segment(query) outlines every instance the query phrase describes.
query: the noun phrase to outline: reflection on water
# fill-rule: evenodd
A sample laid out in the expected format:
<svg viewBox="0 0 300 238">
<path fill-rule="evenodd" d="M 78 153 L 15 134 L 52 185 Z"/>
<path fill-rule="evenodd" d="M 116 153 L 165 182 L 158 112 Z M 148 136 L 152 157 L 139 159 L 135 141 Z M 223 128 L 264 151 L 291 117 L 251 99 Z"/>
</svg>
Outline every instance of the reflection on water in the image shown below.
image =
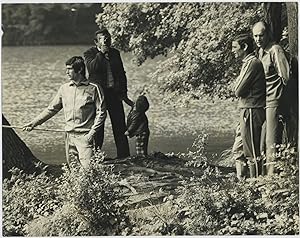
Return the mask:
<svg viewBox="0 0 300 238">
<path fill-rule="evenodd" d="M 90 46 L 44 46 L 40 47 L 2 47 L 2 112 L 11 124 L 20 126 L 30 121 L 46 107 L 55 94 L 62 83 L 67 82 L 65 75 L 65 61 L 73 55 L 79 55 Z M 211 132 L 210 141 L 208 151 L 214 153 L 219 153 L 231 145 L 235 124 L 237 120 L 236 103 L 220 102 L 216 103 L 205 101 L 194 102 L 189 108 L 179 108 L 162 103 L 162 96 L 151 88 L 148 97 L 151 109 L 147 112 L 151 134 L 149 145 L 149 151 L 174 152 L 185 152 L 191 145 L 199 132 Z M 59 163 L 64 161 L 64 134 L 60 133 L 33 131 L 29 133 L 18 130 L 17 133 L 32 150 L 38 158 L 47 162 Z M 129 54 L 122 54 L 124 65 L 128 79 L 128 94 L 133 100 L 142 88 L 149 84 L 149 76 L 155 69 L 157 60 L 150 60 L 140 67 L 133 65 Z M 109 117 L 106 122 L 104 150 L 110 156 L 115 156 L 115 151 Z M 51 128 L 63 128 L 64 122 L 63 113 L 59 112 L 55 117 L 46 122 L 42 127 Z M 130 139 L 131 152 L 134 154 L 134 140 Z M 130 108 L 125 105 L 126 115 Z M 211 131 L 218 131 L 217 135 Z"/>
</svg>

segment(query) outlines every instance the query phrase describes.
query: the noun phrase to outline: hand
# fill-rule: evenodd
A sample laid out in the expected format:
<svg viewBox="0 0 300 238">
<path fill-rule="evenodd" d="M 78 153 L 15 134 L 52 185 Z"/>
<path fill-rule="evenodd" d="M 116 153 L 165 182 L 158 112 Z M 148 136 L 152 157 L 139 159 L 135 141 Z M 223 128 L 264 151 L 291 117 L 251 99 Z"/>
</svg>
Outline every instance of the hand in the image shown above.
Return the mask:
<svg viewBox="0 0 300 238">
<path fill-rule="evenodd" d="M 26 124 L 22 127 L 23 132 L 24 131 L 32 131 L 35 126 L 36 126 L 35 123 L 31 122 Z"/>
<path fill-rule="evenodd" d="M 129 132 L 127 130 L 124 134 L 124 135 L 129 136 Z"/>
<path fill-rule="evenodd" d="M 102 45 L 98 48 L 100 48 L 101 52 L 105 54 L 108 53 L 109 49 L 110 48 L 106 45 Z"/>
<path fill-rule="evenodd" d="M 88 143 L 91 144 L 93 142 L 94 136 L 95 135 L 93 135 L 89 133 L 85 135 L 85 137 Z"/>
</svg>

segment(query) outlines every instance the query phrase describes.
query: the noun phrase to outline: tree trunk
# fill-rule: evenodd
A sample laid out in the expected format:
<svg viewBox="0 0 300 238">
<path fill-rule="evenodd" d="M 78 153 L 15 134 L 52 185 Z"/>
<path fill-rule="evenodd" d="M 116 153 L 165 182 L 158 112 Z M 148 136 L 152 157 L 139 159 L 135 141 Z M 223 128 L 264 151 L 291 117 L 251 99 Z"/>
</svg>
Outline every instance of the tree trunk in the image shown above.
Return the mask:
<svg viewBox="0 0 300 238">
<path fill-rule="evenodd" d="M 283 100 L 284 115 L 286 124 L 285 129 L 284 138 L 284 142 L 289 142 L 295 145 L 299 144 L 298 143 L 298 77 L 298 11 L 297 2 L 290 2 L 286 3 L 286 7 L 288 22 L 288 47 L 284 49 L 289 53 L 289 58 L 291 69 L 290 80 L 285 88 L 285 92 Z M 264 16 L 265 20 L 270 26 L 272 37 L 275 42 L 279 43 L 282 36 L 282 24 L 281 20 L 282 10 L 282 3 L 276 2 L 268 2 L 263 4 Z"/>
<path fill-rule="evenodd" d="M 280 41 L 282 32 L 281 16 L 282 8 L 282 3 L 278 2 L 265 2 L 267 3 L 263 3 L 263 7 L 264 13 L 265 22 L 269 24 L 270 26 L 271 33 L 273 37 L 273 40 L 278 43 Z"/>
<path fill-rule="evenodd" d="M 293 143 L 298 145 L 298 123 L 299 119 L 298 114 L 298 110 L 299 106 L 298 101 L 298 46 L 298 2 L 290 2 L 286 4 L 288 20 L 288 26 L 289 48 L 290 59 L 291 71 L 291 78 L 287 86 L 287 91 L 289 106 L 289 116 L 287 120 L 287 124 L 288 140 Z"/>
<path fill-rule="evenodd" d="M 35 172 L 35 163 L 40 161 L 33 155 L 31 151 L 15 132 L 13 129 L 6 128 L 2 128 L 2 151 L 3 178 L 6 178 L 10 176 L 9 170 L 16 167 L 22 170 L 27 173 L 31 173 Z M 2 113 L 2 125 L 10 125 L 6 119 Z"/>
</svg>

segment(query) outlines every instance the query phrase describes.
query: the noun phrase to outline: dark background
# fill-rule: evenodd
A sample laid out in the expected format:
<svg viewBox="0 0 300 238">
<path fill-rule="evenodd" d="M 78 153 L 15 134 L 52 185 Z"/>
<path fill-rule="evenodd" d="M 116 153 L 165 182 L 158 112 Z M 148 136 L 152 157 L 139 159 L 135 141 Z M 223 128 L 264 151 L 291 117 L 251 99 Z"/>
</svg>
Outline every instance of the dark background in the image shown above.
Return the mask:
<svg viewBox="0 0 300 238">
<path fill-rule="evenodd" d="M 88 44 L 92 44 L 93 34 L 98 28 L 95 22 L 96 14 L 103 12 L 101 3 L 79 3 L 75 4 L 69 3 L 64 4 L 60 3 L 58 4 L 2 4 L 2 27 L 3 33 L 2 44 L 5 46 L 40 45 Z"/>
</svg>

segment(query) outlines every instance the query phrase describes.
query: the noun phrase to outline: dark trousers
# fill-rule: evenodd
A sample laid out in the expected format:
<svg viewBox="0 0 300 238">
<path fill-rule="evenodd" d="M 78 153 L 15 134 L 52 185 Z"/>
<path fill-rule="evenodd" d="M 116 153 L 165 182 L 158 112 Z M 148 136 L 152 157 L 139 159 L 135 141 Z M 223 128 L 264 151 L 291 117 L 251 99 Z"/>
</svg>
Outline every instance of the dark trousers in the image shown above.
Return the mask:
<svg viewBox="0 0 300 238">
<path fill-rule="evenodd" d="M 129 146 L 127 136 L 124 135 L 124 134 L 126 130 L 125 115 L 122 101 L 119 98 L 118 94 L 112 89 L 107 89 L 103 88 L 104 92 L 104 96 L 107 109 L 108 112 L 110 117 L 115 143 L 117 150 L 117 156 L 121 158 L 128 157 L 130 154 L 129 150 Z M 96 148 L 102 148 L 104 137 L 104 125 L 103 125 L 98 132 L 95 137 L 95 144 Z"/>
<path fill-rule="evenodd" d="M 266 118 L 266 114 L 264 108 L 246 108 L 241 110 L 240 117 L 241 135 L 243 146 L 243 151 L 249 165 L 250 173 L 250 177 L 254 177 L 256 173 L 256 175 L 260 175 L 263 173 L 262 162 L 260 158 L 261 153 L 260 148 L 261 138 L 262 126 Z"/>
</svg>

